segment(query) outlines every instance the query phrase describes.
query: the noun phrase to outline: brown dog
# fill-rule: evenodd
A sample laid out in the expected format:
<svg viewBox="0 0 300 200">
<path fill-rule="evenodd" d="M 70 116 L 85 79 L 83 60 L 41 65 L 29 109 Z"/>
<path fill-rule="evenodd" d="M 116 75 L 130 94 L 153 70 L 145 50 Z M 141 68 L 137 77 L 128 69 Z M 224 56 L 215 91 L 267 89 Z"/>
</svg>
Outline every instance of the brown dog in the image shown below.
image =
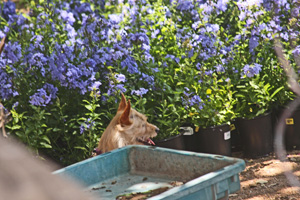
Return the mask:
<svg viewBox="0 0 300 200">
<path fill-rule="evenodd" d="M 135 144 L 141 145 L 146 144 L 155 145 L 153 141 L 150 139 L 156 136 L 159 130 L 156 126 L 147 122 L 147 117 L 133 109 L 131 107 L 130 101 L 126 102 L 126 97 L 122 94 L 122 98 L 118 108 L 117 114 L 112 120 L 104 132 L 99 142 L 96 152 L 98 154 L 104 153 L 115 149 L 123 147 L 127 145 L 137 145 Z"/>
</svg>

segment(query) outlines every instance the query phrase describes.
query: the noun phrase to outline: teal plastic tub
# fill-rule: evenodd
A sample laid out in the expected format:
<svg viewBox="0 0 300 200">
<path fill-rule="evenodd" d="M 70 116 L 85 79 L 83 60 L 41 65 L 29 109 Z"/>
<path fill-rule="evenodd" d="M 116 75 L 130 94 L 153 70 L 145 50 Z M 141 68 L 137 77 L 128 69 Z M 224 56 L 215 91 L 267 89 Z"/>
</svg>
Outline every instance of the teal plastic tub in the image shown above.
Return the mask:
<svg viewBox="0 0 300 200">
<path fill-rule="evenodd" d="M 122 199 L 119 195 L 131 195 L 138 194 L 146 196 L 149 191 L 155 191 L 164 188 L 170 188 L 161 194 L 147 198 L 151 200 L 166 199 L 173 200 L 177 199 L 188 200 L 207 200 L 228 199 L 229 194 L 238 191 L 240 187 L 239 173 L 244 170 L 245 166 L 244 161 L 240 159 L 217 155 L 198 153 L 147 146 L 138 145 L 136 146 L 127 146 L 72 165 L 54 172 L 54 174 L 71 177 L 85 185 L 86 189 L 100 199 L 110 200 L 111 199 Z"/>
</svg>

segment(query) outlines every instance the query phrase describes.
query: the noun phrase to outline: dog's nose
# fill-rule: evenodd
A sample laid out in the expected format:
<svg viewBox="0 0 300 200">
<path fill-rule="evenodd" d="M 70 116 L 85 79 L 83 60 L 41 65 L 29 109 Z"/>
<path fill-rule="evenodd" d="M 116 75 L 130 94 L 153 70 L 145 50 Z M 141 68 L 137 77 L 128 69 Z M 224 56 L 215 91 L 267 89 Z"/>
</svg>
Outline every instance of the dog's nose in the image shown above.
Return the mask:
<svg viewBox="0 0 300 200">
<path fill-rule="evenodd" d="M 159 128 L 156 128 L 155 131 L 157 133 L 159 133 Z"/>
</svg>

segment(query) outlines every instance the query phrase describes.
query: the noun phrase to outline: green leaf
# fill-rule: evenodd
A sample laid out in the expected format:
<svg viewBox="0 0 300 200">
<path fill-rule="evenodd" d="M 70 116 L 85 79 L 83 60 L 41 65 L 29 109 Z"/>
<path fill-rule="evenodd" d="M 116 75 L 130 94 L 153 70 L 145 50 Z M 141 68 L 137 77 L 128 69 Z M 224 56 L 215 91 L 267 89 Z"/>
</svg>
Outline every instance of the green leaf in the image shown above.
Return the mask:
<svg viewBox="0 0 300 200">
<path fill-rule="evenodd" d="M 283 86 L 275 90 L 271 96 L 271 99 L 280 91 L 285 87 Z"/>
<path fill-rule="evenodd" d="M 52 148 L 52 146 L 44 142 L 40 142 L 40 145 L 44 148 Z"/>
<path fill-rule="evenodd" d="M 42 136 L 43 141 L 44 139 L 48 144 L 52 144 L 51 143 L 50 139 L 46 136 L 44 136 L 46 135 Z"/>
<path fill-rule="evenodd" d="M 84 147 L 77 146 L 73 148 L 83 150 L 85 151 L 87 149 Z"/>
<path fill-rule="evenodd" d="M 16 130 L 21 129 L 21 125 L 15 125 L 9 128 L 12 130 Z"/>
<path fill-rule="evenodd" d="M 93 109 L 91 105 L 85 105 L 85 108 L 89 110 L 89 111 L 93 111 Z"/>
</svg>

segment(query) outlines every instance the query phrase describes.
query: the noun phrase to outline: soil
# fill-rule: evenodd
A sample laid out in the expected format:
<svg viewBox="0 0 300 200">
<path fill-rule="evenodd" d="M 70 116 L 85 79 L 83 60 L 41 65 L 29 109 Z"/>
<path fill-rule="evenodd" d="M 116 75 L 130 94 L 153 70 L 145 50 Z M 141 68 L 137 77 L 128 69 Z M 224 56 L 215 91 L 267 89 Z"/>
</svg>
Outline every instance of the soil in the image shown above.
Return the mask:
<svg viewBox="0 0 300 200">
<path fill-rule="evenodd" d="M 255 159 L 246 159 L 242 157 L 240 153 L 236 153 L 232 156 L 242 158 L 246 161 L 246 167 L 244 171 L 240 173 L 241 190 L 235 193 L 230 195 L 230 200 L 300 200 L 300 193 L 299 189 L 290 186 L 286 177 L 284 173 L 288 168 L 292 169 L 294 174 L 299 178 L 300 176 L 300 150 L 289 151 L 288 153 L 286 161 L 282 163 L 278 160 L 274 154 L 272 154 L 266 157 Z"/>
</svg>

